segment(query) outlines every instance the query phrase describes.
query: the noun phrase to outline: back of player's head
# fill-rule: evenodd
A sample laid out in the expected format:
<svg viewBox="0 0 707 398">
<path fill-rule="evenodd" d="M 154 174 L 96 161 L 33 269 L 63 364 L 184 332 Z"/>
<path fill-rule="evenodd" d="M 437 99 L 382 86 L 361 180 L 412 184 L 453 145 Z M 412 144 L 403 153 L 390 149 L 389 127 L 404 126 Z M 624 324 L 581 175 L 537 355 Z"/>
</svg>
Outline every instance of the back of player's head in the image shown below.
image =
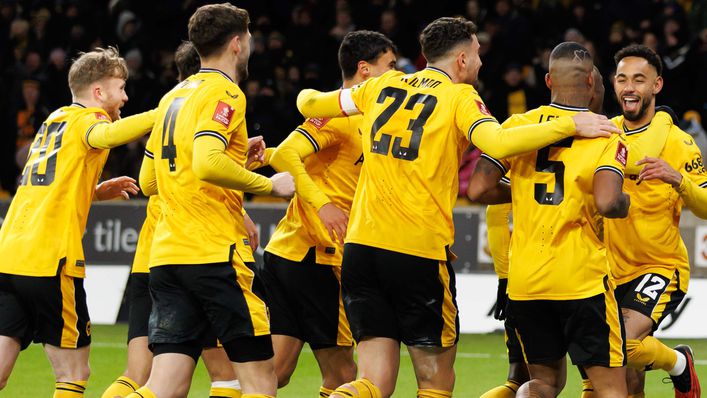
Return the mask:
<svg viewBox="0 0 707 398">
<path fill-rule="evenodd" d="M 448 54 L 453 49 L 461 43 L 473 41 L 473 35 L 477 32 L 477 28 L 474 23 L 463 18 L 442 17 L 437 19 L 426 26 L 420 35 L 419 39 L 422 49 L 422 53 L 428 62 L 434 62 Z"/>
<path fill-rule="evenodd" d="M 200 68 L 200 57 L 193 44 L 189 41 L 185 41 L 180 44 L 175 53 L 175 62 L 179 75 L 179 79 L 180 81 L 198 72 Z"/>
<path fill-rule="evenodd" d="M 228 3 L 212 4 L 199 7 L 189 19 L 188 28 L 188 34 L 189 38 L 202 58 L 207 58 L 219 52 L 234 36 L 243 34 L 247 32 L 250 21 L 248 12 L 244 9 L 235 6 Z"/>
<path fill-rule="evenodd" d="M 358 63 L 361 61 L 372 63 L 380 56 L 389 50 L 395 51 L 395 47 L 392 41 L 382 34 L 378 32 L 363 30 L 348 33 L 344 38 L 339 48 L 338 57 L 340 67 L 344 78 L 347 79 L 352 78 L 356 73 L 358 69 Z"/>
<path fill-rule="evenodd" d="M 561 60 L 565 60 L 580 63 L 588 62 L 593 64 L 593 60 L 592 56 L 586 48 L 577 42 L 568 41 L 559 44 L 553 49 L 550 55 L 550 62 Z"/>
<path fill-rule="evenodd" d="M 657 53 L 650 48 L 644 45 L 632 44 L 621 49 L 615 54 L 614 59 L 617 66 L 621 60 L 627 57 L 637 57 L 645 59 L 650 65 L 654 67 L 657 73 L 657 76 L 661 76 L 663 68 L 661 60 Z"/>
<path fill-rule="evenodd" d="M 116 77 L 125 80 L 128 78 L 128 69 L 125 60 L 119 54 L 118 50 L 114 47 L 96 48 L 92 51 L 85 53 L 79 53 L 79 57 L 74 60 L 69 70 L 68 80 L 70 89 L 74 96 L 88 88 L 92 84 L 106 78 Z"/>
</svg>

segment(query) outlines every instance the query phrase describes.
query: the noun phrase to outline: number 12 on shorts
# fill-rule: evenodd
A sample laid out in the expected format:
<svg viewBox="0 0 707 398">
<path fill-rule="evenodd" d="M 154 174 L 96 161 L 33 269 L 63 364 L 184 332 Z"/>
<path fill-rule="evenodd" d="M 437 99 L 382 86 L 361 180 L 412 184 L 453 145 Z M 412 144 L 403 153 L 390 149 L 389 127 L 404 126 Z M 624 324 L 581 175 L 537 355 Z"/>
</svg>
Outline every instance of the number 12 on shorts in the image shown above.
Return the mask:
<svg viewBox="0 0 707 398">
<path fill-rule="evenodd" d="M 666 284 L 665 279 L 658 275 L 650 274 L 650 273 L 645 275 L 635 289 L 635 292 L 641 293 L 649 297 L 653 300 L 656 300 L 661 291 L 665 288 Z"/>
</svg>

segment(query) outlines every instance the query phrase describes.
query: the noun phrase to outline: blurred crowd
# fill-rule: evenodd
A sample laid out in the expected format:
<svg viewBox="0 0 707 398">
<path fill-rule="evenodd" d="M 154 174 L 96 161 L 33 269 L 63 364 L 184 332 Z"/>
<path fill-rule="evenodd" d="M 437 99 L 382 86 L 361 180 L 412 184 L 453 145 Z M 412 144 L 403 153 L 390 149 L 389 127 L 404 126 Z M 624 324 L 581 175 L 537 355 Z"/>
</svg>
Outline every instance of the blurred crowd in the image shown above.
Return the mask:
<svg viewBox="0 0 707 398">
<path fill-rule="evenodd" d="M 347 32 L 360 29 L 378 30 L 393 40 L 398 48 L 398 68 L 410 72 L 426 66 L 416 38 L 423 27 L 436 17 L 462 15 L 478 24 L 483 65 L 477 89 L 499 121 L 550 101 L 544 82 L 550 51 L 560 41 L 571 40 L 584 44 L 593 53 L 607 86 L 604 111 L 610 116 L 619 113 L 610 84 L 614 67 L 613 54 L 624 45 L 637 42 L 654 48 L 663 59 L 665 86 L 657 102 L 672 106 L 684 120 L 681 126 L 695 136 L 704 153 L 707 147 L 703 121 L 707 121 L 707 1 L 701 0 L 352 0 L 240 0 L 231 2 L 250 11 L 253 40 L 249 79 L 241 84 L 248 98 L 247 121 L 250 135 L 263 135 L 270 146 L 280 143 L 302 120 L 295 107 L 295 97 L 301 88 L 333 89 L 341 84 L 337 61 L 337 46 Z M 188 16 L 205 1 L 185 0 L 0 0 L 0 182 L 3 196 L 14 193 L 27 148 L 39 126 L 51 111 L 72 102 L 66 79 L 71 60 L 79 52 L 99 46 L 117 45 L 127 62 L 130 74 L 126 89 L 129 99 L 121 114 L 128 115 L 154 108 L 162 95 L 177 83 L 172 51 L 185 39 Z M 105 177 L 124 175 L 137 176 L 144 145 L 138 142 L 113 150 L 105 170 Z M 467 156 L 467 166 L 474 156 Z"/>
</svg>

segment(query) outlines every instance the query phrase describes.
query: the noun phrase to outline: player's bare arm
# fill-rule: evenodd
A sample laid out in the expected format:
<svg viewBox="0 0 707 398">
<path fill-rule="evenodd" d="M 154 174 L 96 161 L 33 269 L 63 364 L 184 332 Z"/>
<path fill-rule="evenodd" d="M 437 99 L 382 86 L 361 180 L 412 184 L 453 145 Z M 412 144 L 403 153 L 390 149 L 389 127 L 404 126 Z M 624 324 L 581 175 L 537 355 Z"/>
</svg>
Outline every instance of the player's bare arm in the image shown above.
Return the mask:
<svg viewBox="0 0 707 398">
<path fill-rule="evenodd" d="M 507 203 L 511 202 L 510 186 L 500 182 L 503 175 L 499 167 L 494 164 L 489 160 L 482 157 L 479 160 L 472 175 L 467 191 L 467 195 L 470 200 L 482 204 L 494 204 Z"/>
<path fill-rule="evenodd" d="M 630 197 L 622 191 L 623 183 L 623 177 L 614 171 L 608 170 L 600 170 L 595 173 L 594 178 L 593 187 L 594 191 L 595 203 L 600 214 L 608 218 L 622 218 L 627 216 L 630 203 Z"/>
</svg>

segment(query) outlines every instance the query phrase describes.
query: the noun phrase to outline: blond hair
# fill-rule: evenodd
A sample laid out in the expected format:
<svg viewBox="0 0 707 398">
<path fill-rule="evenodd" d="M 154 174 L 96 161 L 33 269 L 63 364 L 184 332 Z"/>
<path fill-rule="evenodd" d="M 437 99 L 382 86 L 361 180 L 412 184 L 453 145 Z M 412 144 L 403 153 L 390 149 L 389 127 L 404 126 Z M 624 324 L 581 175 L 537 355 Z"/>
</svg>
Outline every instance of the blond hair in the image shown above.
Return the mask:
<svg viewBox="0 0 707 398">
<path fill-rule="evenodd" d="M 75 59 L 70 68 L 68 77 L 69 87 L 73 95 L 80 93 L 92 84 L 105 78 L 116 77 L 126 80 L 128 76 L 128 70 L 125 60 L 120 56 L 118 50 L 114 47 L 110 46 L 107 48 L 96 48 L 92 51 L 85 53 L 79 53 L 79 57 Z"/>
</svg>

